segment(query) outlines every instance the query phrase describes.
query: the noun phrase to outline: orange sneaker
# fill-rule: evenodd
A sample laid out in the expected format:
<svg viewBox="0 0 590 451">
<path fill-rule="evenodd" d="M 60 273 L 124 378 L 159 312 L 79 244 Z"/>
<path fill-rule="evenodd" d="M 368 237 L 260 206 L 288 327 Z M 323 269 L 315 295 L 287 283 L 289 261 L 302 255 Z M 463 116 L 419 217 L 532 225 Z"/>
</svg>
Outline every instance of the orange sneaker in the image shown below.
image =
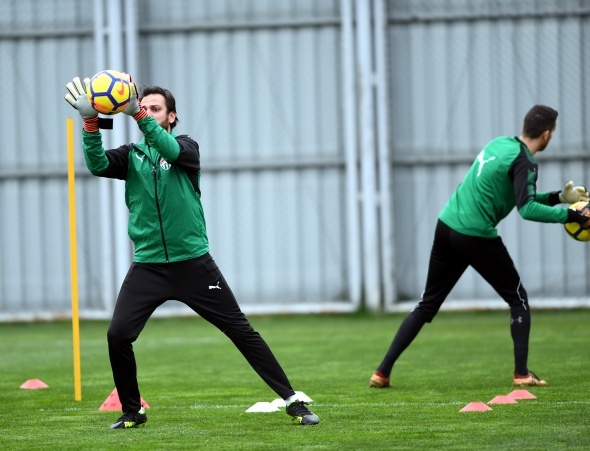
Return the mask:
<svg viewBox="0 0 590 451">
<path fill-rule="evenodd" d="M 389 377 L 378 376 L 375 372 L 370 379 L 369 388 L 388 388 L 392 387 L 392 385 Z"/>
<path fill-rule="evenodd" d="M 514 374 L 514 378 L 513 382 L 515 386 L 546 386 L 547 382 L 540 379 L 537 375 L 530 371 L 527 375 L 521 375 L 515 372 Z"/>
</svg>

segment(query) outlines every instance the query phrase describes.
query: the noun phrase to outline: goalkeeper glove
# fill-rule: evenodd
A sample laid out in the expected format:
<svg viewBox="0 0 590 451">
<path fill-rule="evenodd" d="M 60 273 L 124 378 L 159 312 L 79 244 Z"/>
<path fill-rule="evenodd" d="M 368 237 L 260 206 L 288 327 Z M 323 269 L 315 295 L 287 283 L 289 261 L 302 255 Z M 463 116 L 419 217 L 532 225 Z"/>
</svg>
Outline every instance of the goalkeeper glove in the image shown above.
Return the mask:
<svg viewBox="0 0 590 451">
<path fill-rule="evenodd" d="M 567 222 L 570 223 L 575 222 L 581 224 L 582 227 L 586 228 L 590 228 L 590 208 L 585 207 L 580 210 L 571 209 L 567 209 L 568 214 L 568 218 Z"/>
<path fill-rule="evenodd" d="M 87 93 L 89 90 L 89 78 L 84 78 L 84 86 L 81 82 L 79 77 L 75 77 L 72 81 L 67 84 L 66 87 L 69 92 L 64 97 L 67 102 L 79 112 L 84 122 L 84 130 L 91 133 L 99 131 L 98 118 L 98 113 L 91 105 L 88 99 Z"/>
<path fill-rule="evenodd" d="M 137 121 L 147 116 L 147 111 L 141 107 L 138 101 L 137 90 L 135 83 L 133 82 L 130 74 L 124 74 L 129 83 L 130 91 L 130 102 L 128 106 L 122 111 L 123 113 L 133 117 Z"/>
<path fill-rule="evenodd" d="M 572 186 L 574 185 L 573 181 L 569 181 L 565 186 L 563 191 L 559 193 L 559 198 L 560 202 L 572 204 L 580 201 L 584 201 L 588 202 L 590 198 L 589 194 L 584 186 Z"/>
<path fill-rule="evenodd" d="M 79 77 L 76 77 L 65 86 L 69 91 L 65 96 L 65 100 L 73 107 L 77 110 L 83 119 L 91 119 L 97 117 L 98 113 L 91 105 L 88 99 L 87 94 L 89 87 L 89 78 L 84 78 L 84 86 L 81 82 Z"/>
</svg>

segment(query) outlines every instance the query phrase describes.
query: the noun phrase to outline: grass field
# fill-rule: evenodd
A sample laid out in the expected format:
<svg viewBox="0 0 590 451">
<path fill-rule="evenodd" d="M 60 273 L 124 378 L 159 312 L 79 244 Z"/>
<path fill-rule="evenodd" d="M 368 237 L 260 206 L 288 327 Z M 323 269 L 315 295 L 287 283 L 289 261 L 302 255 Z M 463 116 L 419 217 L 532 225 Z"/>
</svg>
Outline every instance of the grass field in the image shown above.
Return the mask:
<svg viewBox="0 0 590 451">
<path fill-rule="evenodd" d="M 200 318 L 151 319 L 135 346 L 142 396 L 149 405 L 147 426 L 128 430 L 109 430 L 107 426 L 119 416 L 119 412 L 97 410 L 114 388 L 107 355 L 105 322 L 85 321 L 80 324 L 82 359 L 82 402 L 74 401 L 71 323 L 0 324 L 0 450 L 130 449 L 155 450 L 190 449 L 332 449 L 345 450 L 416 449 L 506 449 L 565 450 L 590 448 L 590 311 L 534 311 L 529 366 L 549 383 L 549 387 L 528 388 L 538 398 L 509 405 L 493 405 L 493 411 L 458 413 L 470 401 L 486 401 L 512 391 L 512 355 L 507 312 L 480 312 L 442 313 L 424 329 L 393 370 L 393 389 L 381 390 L 368 389 L 368 380 L 404 315 L 332 315 L 251 317 L 252 324 L 264 336 L 295 386 L 313 399 L 310 408 L 322 419 L 319 426 L 298 426 L 284 412 L 244 413 L 257 401 L 271 401 L 277 397 L 257 376 L 225 336 Z M 27 390 L 18 388 L 25 380 L 38 378 L 49 385 L 49 389 Z"/>
</svg>

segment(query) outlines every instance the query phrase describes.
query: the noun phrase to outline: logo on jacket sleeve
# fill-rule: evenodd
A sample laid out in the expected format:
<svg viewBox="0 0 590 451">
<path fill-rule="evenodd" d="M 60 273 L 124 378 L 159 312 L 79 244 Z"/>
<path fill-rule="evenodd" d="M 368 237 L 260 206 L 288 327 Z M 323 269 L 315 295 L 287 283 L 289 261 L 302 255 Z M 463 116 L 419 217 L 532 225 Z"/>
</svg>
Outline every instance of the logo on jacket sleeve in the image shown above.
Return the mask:
<svg viewBox="0 0 590 451">
<path fill-rule="evenodd" d="M 161 158 L 160 163 L 160 167 L 164 170 L 169 170 L 171 168 L 171 164 L 167 162 L 164 158 Z"/>
</svg>

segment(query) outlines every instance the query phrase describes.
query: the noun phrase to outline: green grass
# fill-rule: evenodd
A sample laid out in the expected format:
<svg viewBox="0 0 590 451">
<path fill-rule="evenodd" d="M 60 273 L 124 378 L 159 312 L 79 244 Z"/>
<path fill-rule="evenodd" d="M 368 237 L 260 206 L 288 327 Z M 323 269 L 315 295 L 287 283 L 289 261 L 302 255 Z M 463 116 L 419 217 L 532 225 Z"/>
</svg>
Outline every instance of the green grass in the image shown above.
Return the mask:
<svg viewBox="0 0 590 451">
<path fill-rule="evenodd" d="M 394 389 L 385 390 L 368 389 L 368 381 L 404 315 L 332 315 L 251 317 L 252 324 L 263 335 L 288 374 L 294 387 L 314 399 L 311 409 L 322 418 L 319 426 L 296 426 L 284 412 L 244 413 L 254 402 L 275 400 L 277 396 L 261 381 L 226 337 L 200 318 L 151 319 L 135 346 L 142 396 L 150 405 L 146 427 L 128 430 L 109 430 L 107 426 L 119 416 L 119 412 L 97 410 L 114 388 L 107 355 L 106 322 L 88 321 L 81 322 L 82 380 L 82 401 L 74 401 L 71 322 L 0 324 L 0 450 L 122 449 L 164 450 L 181 449 L 349 449 L 353 450 L 376 449 L 586 449 L 590 447 L 590 407 L 589 311 L 534 311 L 529 367 L 549 382 L 549 387 L 528 388 L 538 399 L 521 401 L 513 405 L 496 405 L 488 412 L 458 413 L 469 401 L 488 401 L 513 390 L 511 377 L 513 365 L 507 312 L 484 312 L 440 313 L 432 324 L 426 326 L 395 367 L 393 374 Z M 26 390 L 18 388 L 25 380 L 37 378 L 50 385 L 48 389 Z"/>
</svg>

